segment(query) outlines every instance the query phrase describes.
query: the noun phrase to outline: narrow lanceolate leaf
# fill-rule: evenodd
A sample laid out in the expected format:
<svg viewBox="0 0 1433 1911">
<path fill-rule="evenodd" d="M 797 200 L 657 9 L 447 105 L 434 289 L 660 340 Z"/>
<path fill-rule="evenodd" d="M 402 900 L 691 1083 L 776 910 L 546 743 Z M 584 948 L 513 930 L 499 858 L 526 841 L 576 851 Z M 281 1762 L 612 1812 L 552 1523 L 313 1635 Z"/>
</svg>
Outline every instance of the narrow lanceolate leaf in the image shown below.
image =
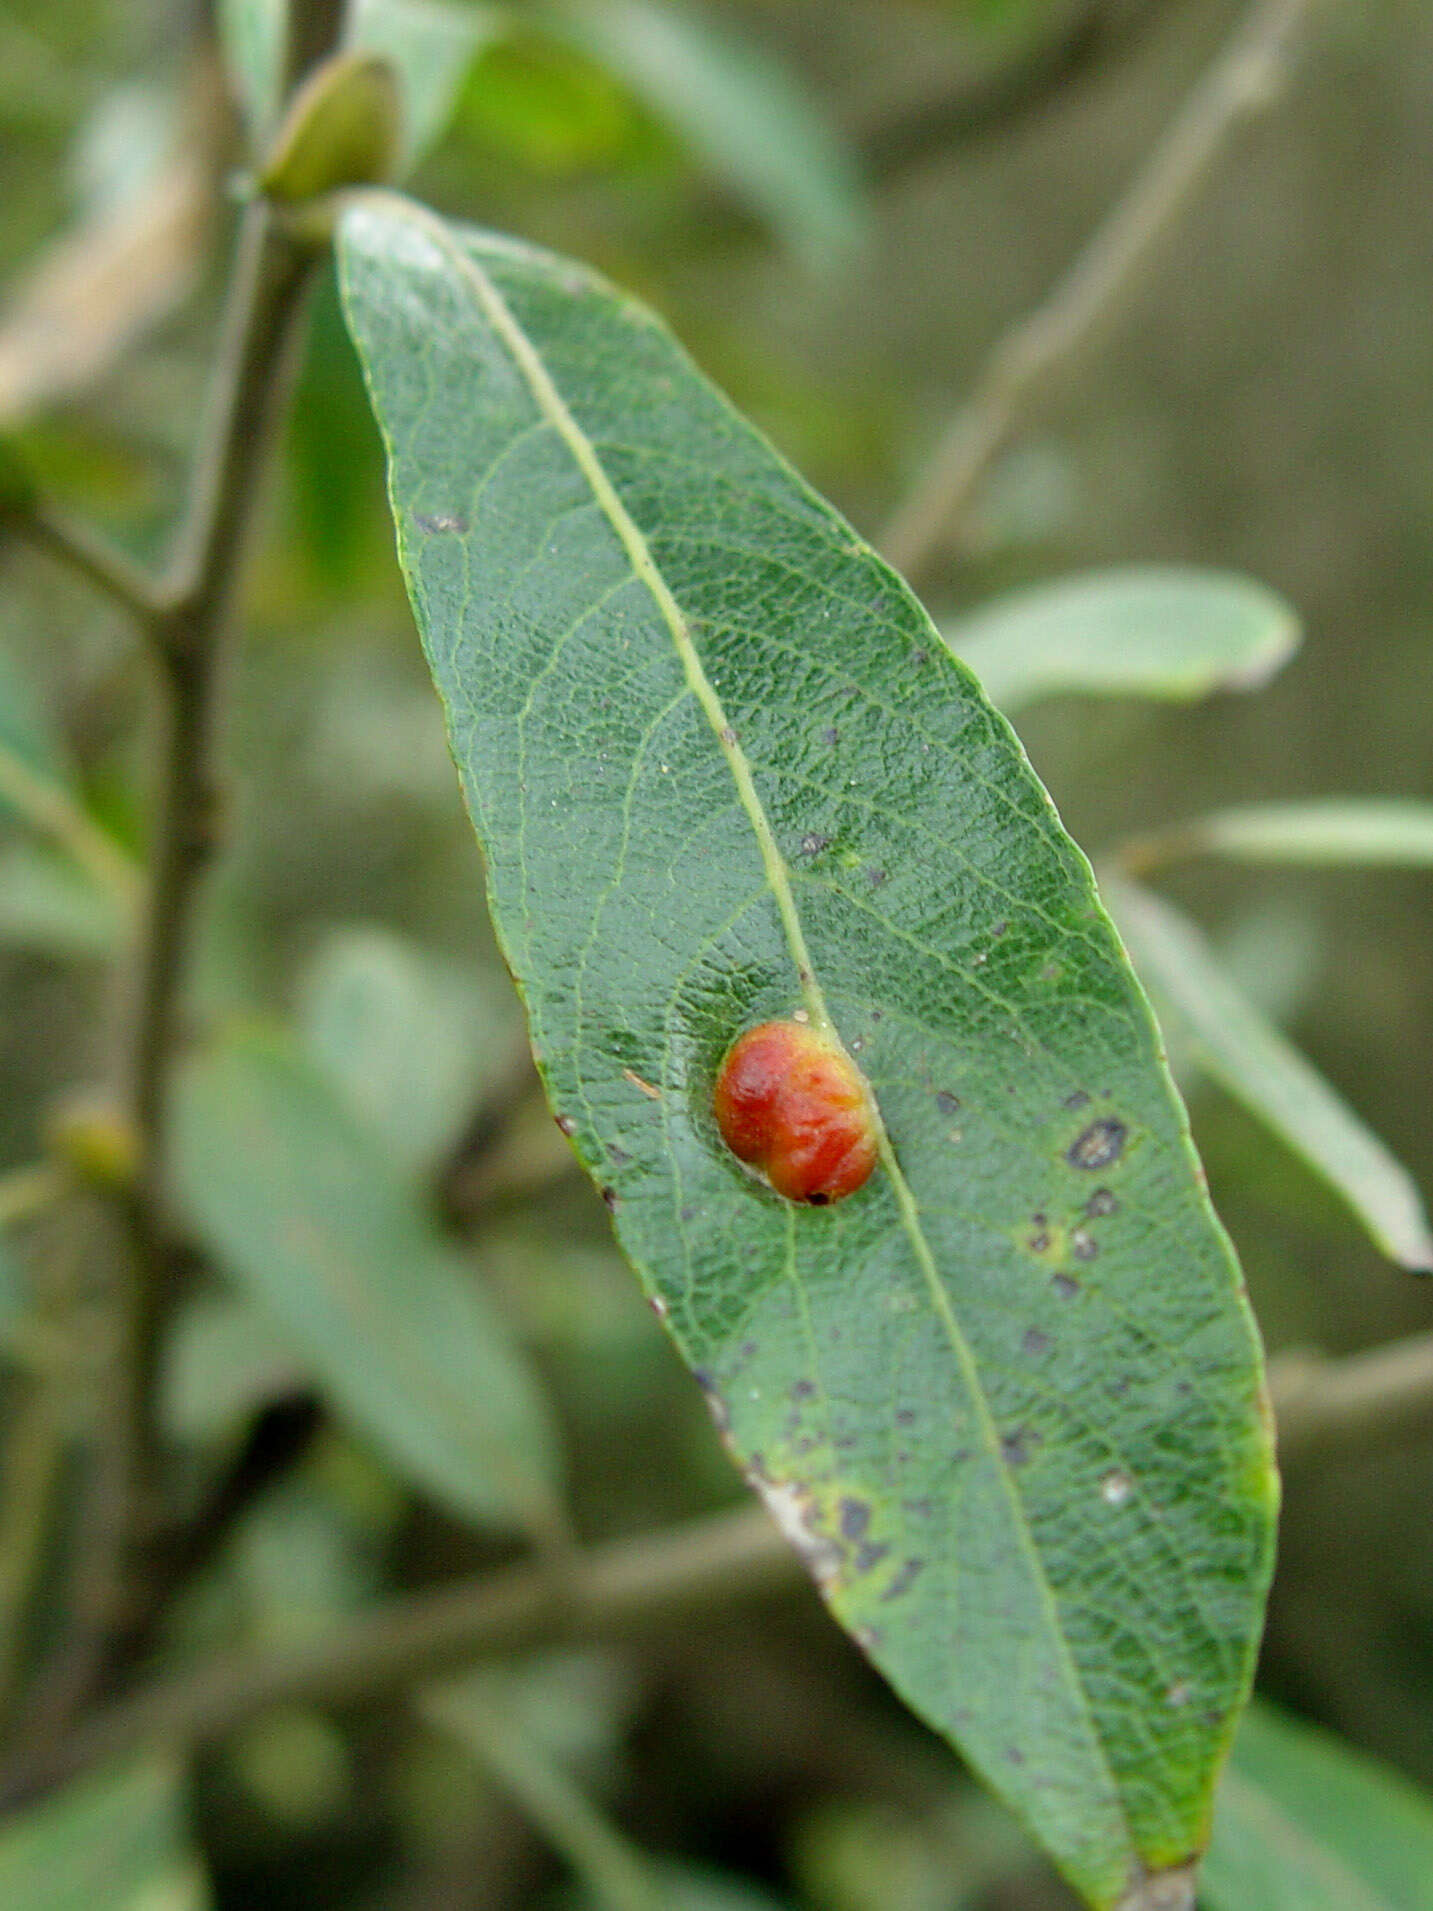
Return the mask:
<svg viewBox="0 0 1433 1911">
<path fill-rule="evenodd" d="M 1096 572 L 1013 594 L 944 629 L 947 642 L 976 673 L 992 701 L 1008 713 L 1050 694 L 1144 697 L 1172 701 L 1195 701 L 1219 691 L 1257 689 L 1282 667 L 1299 645 L 1299 620 L 1286 603 L 1267 588 L 1242 577 L 1178 566 L 1151 566 Z"/>
<path fill-rule="evenodd" d="M 1419 1192 L 1406 1170 L 1298 1050 L 1254 1007 L 1221 966 L 1198 929 L 1183 913 L 1146 890 L 1110 876 L 1104 880 L 1105 891 L 1138 968 L 1175 1033 L 1193 1049 L 1200 1064 L 1339 1193 L 1384 1253 L 1416 1271 L 1433 1271 L 1433 1238 Z"/>
<path fill-rule="evenodd" d="M 537 1387 L 470 1269 L 448 1249 L 376 1140 L 357 1123 L 328 1079 L 278 1035 L 239 1035 L 193 1061 L 180 1078 L 175 1111 L 176 1190 L 186 1218 L 214 1257 L 283 1329 L 344 1414 L 411 1479 L 460 1516 L 547 1532 L 553 1525 L 554 1443 Z"/>
<path fill-rule="evenodd" d="M 472 65 L 485 48 L 511 28 L 505 10 L 472 0 L 353 0 L 347 43 L 387 58 L 399 76 L 402 95 L 400 173 L 419 161 L 445 130 Z"/>
<path fill-rule="evenodd" d="M 1433 1802 L 1396 1773 L 1324 1733 L 1290 1721 L 1270 1707 L 1256 1702 L 1245 1718 L 1219 1795 L 1213 1842 L 1201 1880 L 1200 1901 L 1207 1911 L 1433 1911 Z"/>
<path fill-rule="evenodd" d="M 1178 855 L 1204 854 L 1253 863 L 1433 868 L 1433 804 L 1410 799 L 1335 797 L 1231 808 L 1175 826 L 1134 846 L 1137 855 L 1143 846 L 1162 860 Z"/>
<path fill-rule="evenodd" d="M 1214 1779 L 1246 1688 L 1268 1574 L 1275 1493 L 1255 1337 L 1141 998 L 1076 852 L 1011 737 L 900 581 L 723 401 L 651 315 L 575 265 L 374 194 L 347 214 L 341 240 L 345 301 L 387 445 L 401 555 L 486 861 L 491 905 L 557 1118 L 612 1207 L 620 1240 L 708 1394 L 734 1452 L 808 1562 L 833 1610 L 902 1693 L 1019 1809 L 1093 1906 L 1146 1905 L 1151 1874 L 1172 1904 L 1207 1831 Z M 713 1081 L 728 1046 L 747 1026 L 790 1016 L 840 1041 L 868 1084 L 880 1162 L 865 1186 L 824 1208 L 785 1201 L 725 1149 L 713 1116 Z"/>
<path fill-rule="evenodd" d="M 37 1805 L 8 1819 L 0 1832 L 0 1904 L 26 1911 L 203 1911 L 212 1902 L 204 1872 L 189 1837 L 182 1775 L 172 1760 L 156 1757 L 76 1782 Z"/>
<path fill-rule="evenodd" d="M 825 265 L 846 252 L 859 234 L 866 212 L 852 156 L 817 103 L 769 50 L 738 38 L 672 0 L 543 0 L 534 17 L 556 34 L 575 43 L 621 79 L 709 165 L 715 175 L 811 262 Z"/>
</svg>

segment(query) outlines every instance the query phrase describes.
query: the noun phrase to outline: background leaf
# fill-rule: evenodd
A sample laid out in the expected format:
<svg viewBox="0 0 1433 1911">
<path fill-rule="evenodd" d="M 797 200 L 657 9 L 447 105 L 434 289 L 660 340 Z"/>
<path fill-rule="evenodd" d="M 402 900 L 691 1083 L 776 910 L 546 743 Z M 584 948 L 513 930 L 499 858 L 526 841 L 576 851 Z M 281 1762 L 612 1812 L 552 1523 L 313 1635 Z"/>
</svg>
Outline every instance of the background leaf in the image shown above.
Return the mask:
<svg viewBox="0 0 1433 1911">
<path fill-rule="evenodd" d="M 1094 1905 L 1115 1905 L 1140 1873 L 1183 1864 L 1203 1840 L 1216 1769 L 1246 1687 L 1269 1564 L 1274 1494 L 1255 1343 L 1227 1245 L 1210 1212 L 1147 1010 L 1073 849 L 1015 743 L 899 581 L 714 392 L 650 315 L 572 264 L 372 194 L 343 221 L 344 300 L 386 439 L 402 559 L 486 860 L 490 901 L 554 1108 L 615 1213 L 618 1235 L 710 1398 L 732 1448 L 809 1564 L 833 1610 L 902 1693 L 1019 1809 Z M 864 1071 L 885 1121 L 882 1168 L 861 1193 L 824 1211 L 782 1202 L 724 1151 L 710 1115 L 714 1070 L 743 1026 L 796 1012 L 833 1023 Z"/>
<path fill-rule="evenodd" d="M 1301 637 L 1297 617 L 1285 602 L 1264 586 L 1240 577 L 1174 566 L 1150 566 L 1101 571 L 1015 593 L 943 629 L 947 643 L 976 673 L 991 700 L 1008 713 L 1049 694 L 1136 696 L 1192 702 L 1219 690 L 1259 689 L 1295 652 Z"/>
<path fill-rule="evenodd" d="M 341 1410 L 411 1478 L 461 1517 L 517 1523 L 545 1533 L 554 1521 L 555 1448 L 540 1394 L 473 1273 L 447 1245 L 386 1160 L 383 1149 L 356 1123 L 326 1079 L 292 1047 L 273 1035 L 235 1036 L 192 1062 L 181 1077 L 175 1111 L 176 1192 L 196 1233 L 215 1257 L 283 1328 Z"/>
<path fill-rule="evenodd" d="M 1205 1069 L 1339 1193 L 1386 1255 L 1417 1271 L 1433 1271 L 1433 1239 L 1419 1192 L 1403 1167 L 1299 1051 L 1244 996 L 1213 955 L 1197 927 L 1169 903 L 1141 888 L 1106 874 L 1101 883 L 1141 975 L 1155 994 L 1161 1017 L 1173 1020 Z"/>
<path fill-rule="evenodd" d="M 308 1051 L 343 1091 L 353 1113 L 384 1143 L 390 1160 L 415 1176 L 432 1167 L 456 1136 L 483 1089 L 513 1066 L 521 1038 L 511 990 L 499 988 L 381 928 L 370 926 L 339 930 L 322 945 L 305 972 L 301 994 L 301 1020 Z"/>
<path fill-rule="evenodd" d="M 647 0 L 550 0 L 535 16 L 556 35 L 571 41 L 620 78 L 708 164 L 714 174 L 814 265 L 827 265 L 849 250 L 864 225 L 864 208 L 853 158 L 815 101 L 772 53 L 676 4 L 653 5 Z"/>
<path fill-rule="evenodd" d="M 258 147 L 278 116 L 287 41 L 287 0 L 219 0 L 218 21 L 229 76 L 249 131 L 251 144 Z"/>
<path fill-rule="evenodd" d="M 1273 1707 L 1257 1701 L 1246 1714 L 1220 1791 L 1213 1841 L 1202 1873 L 1200 1901 L 1206 1911 L 1433 1911 L 1433 1802 L 1397 1774 L 1329 1735 L 1283 1717 Z"/>
<path fill-rule="evenodd" d="M 1411 799 L 1330 797 L 1233 807 L 1176 826 L 1147 840 L 1152 848 L 1178 854 L 1210 854 L 1252 863 L 1433 867 L 1433 805 Z"/>
<path fill-rule="evenodd" d="M 408 171 L 439 138 L 450 120 L 469 69 L 485 47 L 510 30 L 511 20 L 504 9 L 467 0 L 460 4 L 445 4 L 443 0 L 355 0 L 348 35 L 349 44 L 389 59 L 399 76 L 403 104 L 400 173 Z"/>
<path fill-rule="evenodd" d="M 204 1911 L 211 1901 L 206 1879 L 190 1844 L 182 1780 L 176 1766 L 167 1758 L 151 1757 L 116 1771 L 76 1782 L 42 1802 L 10 1818 L 0 1832 L 0 1903 L 29 1911 Z"/>
</svg>

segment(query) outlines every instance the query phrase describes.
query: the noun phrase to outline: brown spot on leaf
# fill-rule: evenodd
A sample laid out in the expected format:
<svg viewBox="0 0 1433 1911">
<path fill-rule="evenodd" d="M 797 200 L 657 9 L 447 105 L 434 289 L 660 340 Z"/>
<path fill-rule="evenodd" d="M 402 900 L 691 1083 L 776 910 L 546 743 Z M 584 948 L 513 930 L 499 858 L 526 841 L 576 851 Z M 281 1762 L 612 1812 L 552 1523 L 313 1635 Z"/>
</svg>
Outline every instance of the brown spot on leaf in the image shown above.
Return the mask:
<svg viewBox="0 0 1433 1911">
<path fill-rule="evenodd" d="M 1128 1136 L 1128 1130 L 1124 1123 L 1106 1116 L 1090 1124 L 1066 1151 L 1066 1159 L 1074 1168 L 1091 1171 L 1106 1167 L 1119 1159 Z"/>
</svg>

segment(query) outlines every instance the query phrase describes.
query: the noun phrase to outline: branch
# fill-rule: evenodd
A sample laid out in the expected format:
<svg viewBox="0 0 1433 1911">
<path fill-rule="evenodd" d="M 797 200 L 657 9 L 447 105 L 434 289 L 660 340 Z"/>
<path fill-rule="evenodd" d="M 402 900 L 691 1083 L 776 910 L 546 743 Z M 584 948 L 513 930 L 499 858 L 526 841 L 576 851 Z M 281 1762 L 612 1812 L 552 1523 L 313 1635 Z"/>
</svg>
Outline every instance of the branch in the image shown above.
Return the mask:
<svg viewBox="0 0 1433 1911">
<path fill-rule="evenodd" d="M 0 1797 L 4 1806 L 149 1741 L 192 1747 L 212 1744 L 269 1707 L 293 1701 L 343 1707 L 401 1691 L 423 1679 L 492 1655 L 509 1655 L 567 1638 L 646 1636 L 656 1625 L 795 1588 L 806 1578 L 796 1555 L 762 1506 L 745 1506 L 652 1536 L 614 1542 L 577 1557 L 559 1584 L 542 1564 L 521 1566 L 400 1598 L 334 1628 L 323 1638 L 275 1653 L 235 1648 L 192 1672 L 173 1675 L 93 1713 L 54 1751 Z M 1278 1356 L 1270 1364 L 1270 1389 L 1280 1426 L 1280 1458 L 1287 1469 L 1334 1449 L 1343 1455 L 1384 1445 L 1433 1424 L 1433 1333 L 1337 1361 L 1301 1351 Z"/>
<path fill-rule="evenodd" d="M 970 400 L 956 413 L 906 499 L 890 521 L 879 543 L 892 565 L 908 575 L 919 574 L 954 533 L 988 467 L 1021 422 L 1025 412 L 1107 316 L 1224 149 L 1233 130 L 1244 119 L 1272 104 L 1286 75 L 1296 39 L 1314 0 L 1257 0 L 1236 33 L 1194 89 L 1142 171 L 1044 304 L 1014 327 L 996 346 Z"/>
<path fill-rule="evenodd" d="M 404 1690 L 416 1681 L 488 1655 L 516 1653 L 564 1637 L 615 1637 L 648 1632 L 655 1624 L 797 1585 L 804 1577 L 799 1561 L 761 1506 L 747 1506 L 658 1535 L 608 1544 L 573 1562 L 568 1578 L 557 1582 L 546 1565 L 523 1566 L 395 1600 L 320 1637 L 276 1653 L 235 1650 L 90 1714 L 54 1754 L 25 1774 L 23 1788 L 8 1788 L 3 1805 L 150 1740 L 192 1746 L 211 1744 L 266 1708 L 301 1696 L 314 1703 L 341 1706 Z"/>
<path fill-rule="evenodd" d="M 183 1262 L 167 1225 L 164 1103 L 201 877 L 217 844 L 217 815 L 213 755 L 227 634 L 265 467 L 287 395 L 306 299 L 320 251 L 258 201 L 243 216 L 208 409 L 172 561 L 157 591 L 125 575 L 110 556 L 69 528 L 61 541 L 67 557 L 85 551 L 92 581 L 124 591 L 152 638 L 164 690 L 163 739 L 155 796 L 155 859 L 143 901 L 118 1066 L 120 1096 L 138 1154 L 137 1173 L 121 1204 L 131 1246 L 114 1291 L 116 1331 L 87 1492 L 86 1545 L 71 1587 L 75 1605 L 64 1642 L 53 1658 L 27 1727 L 26 1770 L 42 1763 L 122 1653 L 134 1590 L 159 1531 L 159 1438 L 155 1415 L 161 1333 Z M 289 82 L 336 43 L 342 27 L 343 0 L 297 0 L 290 14 Z"/>
<path fill-rule="evenodd" d="M 86 581 L 146 628 L 160 620 L 166 607 L 160 584 L 126 554 L 85 525 L 42 500 L 18 507 L 4 517 L 6 527 Z"/>
<path fill-rule="evenodd" d="M 1278 1421 L 1280 1456 L 1285 1465 L 1386 1447 L 1433 1428 L 1433 1335 L 1432 1331 L 1341 1359 L 1331 1359 L 1312 1350 L 1293 1350 L 1280 1355 L 1270 1365 Z"/>
</svg>

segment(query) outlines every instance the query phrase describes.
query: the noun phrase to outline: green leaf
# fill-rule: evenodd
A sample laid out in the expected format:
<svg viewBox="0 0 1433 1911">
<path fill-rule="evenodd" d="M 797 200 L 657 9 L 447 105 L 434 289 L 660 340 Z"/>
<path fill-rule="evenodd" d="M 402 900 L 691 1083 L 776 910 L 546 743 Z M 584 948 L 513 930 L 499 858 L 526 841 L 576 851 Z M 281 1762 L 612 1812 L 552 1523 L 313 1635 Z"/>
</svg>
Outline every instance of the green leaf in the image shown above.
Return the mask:
<svg viewBox="0 0 1433 1911">
<path fill-rule="evenodd" d="M 554 1442 L 540 1393 L 470 1269 L 447 1247 L 376 1141 L 356 1123 L 324 1075 L 279 1037 L 253 1033 L 234 1037 L 186 1066 L 174 1104 L 176 1194 L 193 1228 L 214 1257 L 285 1331 L 341 1411 L 410 1478 L 459 1516 L 547 1532 L 554 1522 Z"/>
<path fill-rule="evenodd" d="M 263 1408 L 311 1383 L 309 1370 L 268 1316 L 241 1295 L 208 1293 L 191 1298 L 177 1314 L 167 1341 L 161 1388 L 161 1411 L 166 1431 L 181 1443 L 201 1445 L 234 1437 Z"/>
<path fill-rule="evenodd" d="M 211 1901 L 207 1882 L 189 1837 L 183 1782 L 174 1761 L 152 1756 L 122 1769 L 74 1782 L 45 1801 L 11 1817 L 0 1831 L 0 1904 L 30 1911 L 204 1911 Z"/>
<path fill-rule="evenodd" d="M 305 972 L 300 1016 L 308 1050 L 341 1089 L 353 1113 L 384 1143 L 390 1160 L 414 1176 L 431 1168 L 454 1141 L 487 1082 L 512 1062 L 517 1046 L 517 1016 L 510 989 L 483 991 L 480 977 L 430 955 L 392 933 L 373 927 L 339 930 L 324 943 Z"/>
<path fill-rule="evenodd" d="M 555 1112 L 613 1209 L 620 1241 L 709 1395 L 733 1451 L 808 1562 L 833 1610 L 902 1693 L 1020 1810 L 1094 1906 L 1119 1905 L 1143 1874 L 1183 1866 L 1204 1840 L 1216 1771 L 1247 1685 L 1269 1568 L 1275 1493 L 1255 1338 L 1227 1243 L 1211 1213 L 1149 1014 L 1075 850 L 1017 746 L 900 581 L 716 394 L 650 314 L 574 264 L 370 194 L 340 229 L 344 300 L 386 439 L 402 559 L 485 859 L 490 902 Z M 863 1190 L 824 1210 L 783 1202 L 725 1151 L 711 1116 L 714 1071 L 742 1027 L 798 1012 L 840 1033 L 880 1108 L 882 1166 Z"/>
<path fill-rule="evenodd" d="M 1433 1271 L 1433 1239 L 1418 1190 L 1402 1166 L 1298 1050 L 1246 998 L 1219 963 L 1197 927 L 1171 904 L 1110 874 L 1101 883 L 1140 973 L 1155 995 L 1162 1018 L 1170 1018 L 1200 1065 L 1338 1192 L 1383 1252 L 1414 1271 Z"/>
<path fill-rule="evenodd" d="M 979 677 L 989 698 L 1008 713 L 1050 694 L 1133 696 L 1192 702 L 1220 690 L 1259 689 L 1287 662 L 1300 643 L 1299 621 L 1285 602 L 1263 586 L 1236 576 L 1169 565 L 1102 571 L 1015 593 L 942 630 L 947 642 Z"/>
<path fill-rule="evenodd" d="M 36 684 L 8 645 L 0 644 L 0 814 L 28 814 L 28 806 L 11 786 L 17 783 L 47 786 L 68 784 L 71 766 Z"/>
<path fill-rule="evenodd" d="M 722 180 L 798 252 L 816 266 L 827 265 L 847 252 L 860 235 L 866 213 L 853 159 L 817 103 L 769 51 L 741 39 L 677 5 L 637 0 L 547 0 L 534 17 L 620 77 L 649 108 L 676 131 Z"/>
<path fill-rule="evenodd" d="M 350 45 L 386 57 L 399 76 L 403 103 L 399 172 L 406 173 L 435 144 L 452 118 L 467 72 L 484 49 L 509 31 L 512 24 L 503 8 L 472 3 L 444 4 L 444 0 L 355 0 L 348 35 Z"/>
<path fill-rule="evenodd" d="M 125 913 L 112 889 L 103 886 L 85 866 L 45 844 L 19 840 L 0 849 L 0 945 L 52 955 L 76 958 L 109 958 L 120 947 L 127 925 Z"/>
<path fill-rule="evenodd" d="M 220 35 L 230 79 L 242 111 L 252 146 L 261 146 L 280 110 L 287 39 L 288 0 L 220 0 L 218 16 Z"/>
<path fill-rule="evenodd" d="M 1256 1702 L 1245 1717 L 1219 1795 L 1213 1842 L 1201 1878 L 1200 1901 L 1207 1911 L 1433 1911 L 1433 1802 L 1393 1771 L 1327 1735 L 1283 1717 L 1270 1706 Z"/>
<path fill-rule="evenodd" d="M 1433 868 L 1433 804 L 1409 799 L 1335 797 L 1230 808 L 1177 826 L 1150 841 L 1151 847 L 1165 843 L 1178 854 L 1212 854 L 1246 862 L 1314 865 L 1337 864 Z"/>
</svg>

